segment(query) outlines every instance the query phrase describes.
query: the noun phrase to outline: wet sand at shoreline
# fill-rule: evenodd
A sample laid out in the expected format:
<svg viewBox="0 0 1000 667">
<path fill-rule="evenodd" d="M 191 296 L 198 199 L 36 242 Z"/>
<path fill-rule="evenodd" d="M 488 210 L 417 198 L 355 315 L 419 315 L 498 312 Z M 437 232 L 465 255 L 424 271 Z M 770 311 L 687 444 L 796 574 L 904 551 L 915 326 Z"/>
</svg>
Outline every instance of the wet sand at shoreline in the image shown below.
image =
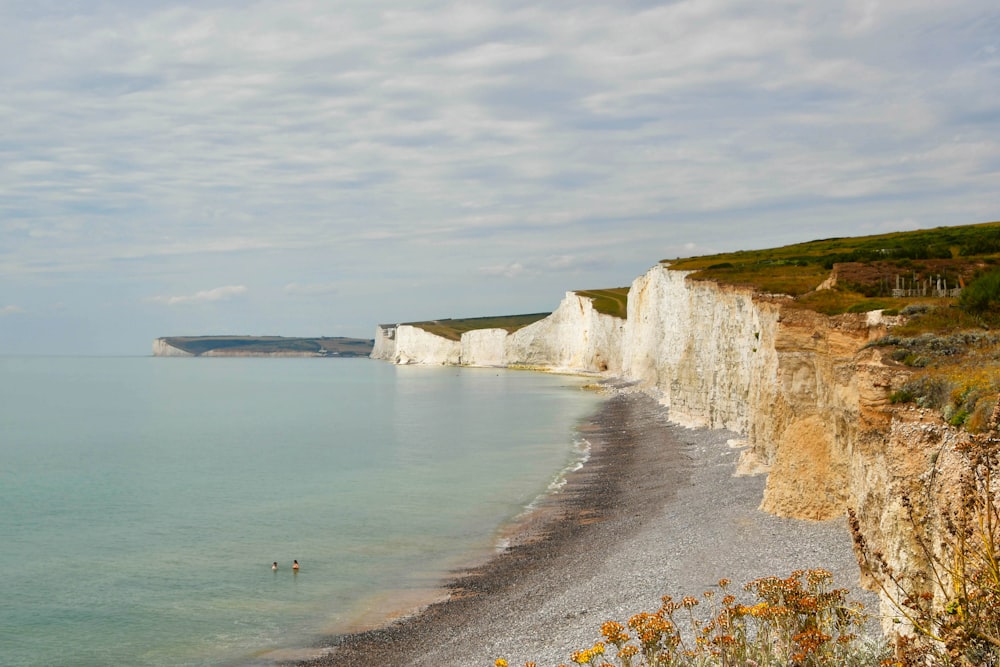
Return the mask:
<svg viewBox="0 0 1000 667">
<path fill-rule="evenodd" d="M 605 620 L 626 621 L 633 613 L 657 609 L 662 595 L 699 595 L 725 577 L 736 586 L 762 576 L 785 576 L 794 570 L 822 567 L 834 573 L 836 586 L 847 588 L 872 611 L 878 608 L 874 595 L 861 591 L 846 521 L 810 522 L 776 518 L 759 510 L 765 477 L 733 477 L 738 451 L 728 445 L 735 433 L 685 428 L 668 422 L 666 410 L 646 395 L 626 392 L 613 395 L 582 430 L 592 447 L 589 463 L 569 476 L 564 489 L 546 500 L 512 536 L 511 547 L 481 566 L 458 574 L 449 586 L 450 598 L 380 629 L 329 638 L 322 643 L 328 652 L 320 658 L 294 664 L 300 667 L 489 666 L 500 656 L 515 665 L 535 660 L 541 667 L 567 662 L 571 651 L 593 645 Z"/>
</svg>

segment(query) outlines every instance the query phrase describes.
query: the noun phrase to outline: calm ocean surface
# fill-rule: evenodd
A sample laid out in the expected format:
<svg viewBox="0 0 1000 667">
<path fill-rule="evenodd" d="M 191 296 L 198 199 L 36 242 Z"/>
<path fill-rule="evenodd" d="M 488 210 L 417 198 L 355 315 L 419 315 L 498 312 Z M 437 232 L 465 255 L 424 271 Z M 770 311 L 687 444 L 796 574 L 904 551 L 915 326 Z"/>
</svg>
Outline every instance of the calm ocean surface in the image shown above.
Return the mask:
<svg viewBox="0 0 1000 667">
<path fill-rule="evenodd" d="M 348 626 L 370 605 L 436 583 L 446 571 L 496 544 L 497 529 L 518 514 L 582 456 L 576 428 L 602 401 L 579 378 L 497 370 L 394 366 L 365 359 L 0 358 L 0 664 L 7 666 L 111 666 L 246 665 L 268 650 L 307 645 L 317 635 Z M 293 558 L 302 563 L 299 575 L 290 571 Z"/>
</svg>

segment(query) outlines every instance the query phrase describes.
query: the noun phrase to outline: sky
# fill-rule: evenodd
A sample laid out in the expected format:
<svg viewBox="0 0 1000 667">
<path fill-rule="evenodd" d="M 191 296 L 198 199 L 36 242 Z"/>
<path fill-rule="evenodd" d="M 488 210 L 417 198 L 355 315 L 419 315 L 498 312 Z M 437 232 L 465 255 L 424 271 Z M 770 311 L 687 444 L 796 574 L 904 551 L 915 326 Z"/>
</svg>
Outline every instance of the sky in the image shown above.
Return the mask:
<svg viewBox="0 0 1000 667">
<path fill-rule="evenodd" d="M 568 290 L 625 286 L 662 259 L 849 236 L 1000 220 L 1000 5 L 994 0 L 811 0 L 546 1 L 204 0 L 0 0 L 0 354 L 148 355 L 158 336 L 229 334 L 373 337 L 377 323 L 552 311 Z"/>
</svg>

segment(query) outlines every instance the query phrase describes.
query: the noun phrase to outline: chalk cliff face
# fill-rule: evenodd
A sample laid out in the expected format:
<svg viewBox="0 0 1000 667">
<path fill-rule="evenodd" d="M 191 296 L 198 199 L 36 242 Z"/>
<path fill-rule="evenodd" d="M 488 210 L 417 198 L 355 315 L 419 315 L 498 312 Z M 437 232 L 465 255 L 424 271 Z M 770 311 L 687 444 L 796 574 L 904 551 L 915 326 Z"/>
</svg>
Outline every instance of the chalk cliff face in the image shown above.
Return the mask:
<svg viewBox="0 0 1000 667">
<path fill-rule="evenodd" d="M 482 366 L 487 367 L 508 365 L 506 353 L 506 345 L 508 334 L 507 330 L 496 328 L 469 331 L 462 335 L 460 347 L 460 356 L 463 364 L 474 366 Z"/>
<path fill-rule="evenodd" d="M 593 306 L 593 301 L 589 298 L 580 296 L 573 292 L 567 292 L 559 307 L 550 316 L 514 332 L 505 341 L 505 356 L 507 363 L 534 366 L 547 366 L 562 370 L 576 370 L 617 374 L 622 371 L 621 343 L 626 323 L 619 318 L 600 313 Z"/>
<path fill-rule="evenodd" d="M 395 328 L 395 345 L 380 344 L 382 328 L 376 338 L 376 350 L 385 350 L 391 355 L 388 359 L 397 364 L 459 365 L 461 360 L 461 343 L 443 338 L 427 332 L 417 327 L 406 325 L 400 325 Z M 377 359 L 375 352 L 371 356 Z"/>
<path fill-rule="evenodd" d="M 747 433 L 751 427 L 752 407 L 760 402 L 760 393 L 773 384 L 777 371 L 777 360 L 774 348 L 779 308 L 765 299 L 755 300 L 751 290 L 687 281 L 686 274 L 658 265 L 632 283 L 628 300 L 628 315 L 623 354 L 623 375 L 640 381 L 643 386 L 656 391 L 663 402 L 671 408 L 671 418 L 685 424 L 727 429 Z"/>
<path fill-rule="evenodd" d="M 170 345 L 162 338 L 158 338 L 153 341 L 152 350 L 154 356 L 161 357 L 186 357 L 195 356 L 190 353 Z"/>
<path fill-rule="evenodd" d="M 779 515 L 818 519 L 842 515 L 846 506 L 868 492 L 852 486 L 852 457 L 861 439 L 881 439 L 890 420 L 887 390 L 906 370 L 883 363 L 876 349 L 861 351 L 865 344 L 885 335 L 889 321 L 877 313 L 830 316 L 795 308 L 787 298 L 756 294 L 747 289 L 686 280 L 685 274 L 658 266 L 634 282 L 630 294 L 623 372 L 657 393 L 670 409 L 671 419 L 694 426 L 731 429 L 746 435 L 756 461 L 771 470 L 762 507 Z"/>
<path fill-rule="evenodd" d="M 509 335 L 504 329 L 482 329 L 464 333 L 459 341 L 451 341 L 410 325 L 382 325 L 377 328 L 372 358 L 385 360 L 400 364 L 449 364 L 475 366 L 537 366 L 567 371 L 620 373 L 622 367 L 621 345 L 625 322 L 619 318 L 601 313 L 594 309 L 592 299 L 568 292 L 558 308 L 549 316 Z"/>
<path fill-rule="evenodd" d="M 402 363 L 458 363 L 476 365 L 518 365 L 587 371 L 631 379 L 669 406 L 671 419 L 688 425 L 730 429 L 747 437 L 746 467 L 769 472 L 762 508 L 778 515 L 809 519 L 843 517 L 848 507 L 856 508 L 869 543 L 877 546 L 898 570 L 920 575 L 918 547 L 912 541 L 899 498 L 912 492 L 936 463 L 942 444 L 962 437 L 929 413 L 889 405 L 890 388 L 901 384 L 908 370 L 882 358 L 879 348 L 865 348 L 865 344 L 883 336 L 894 320 L 875 313 L 828 316 L 797 308 L 788 297 L 758 294 L 749 289 L 688 280 L 687 274 L 658 265 L 634 281 L 629 292 L 627 321 L 596 313 L 588 300 L 570 292 L 553 315 L 509 335 L 499 329 L 467 333 L 459 344 L 436 343 L 418 334 L 396 337 L 395 345 L 382 341 L 394 353 L 380 356 Z"/>
</svg>

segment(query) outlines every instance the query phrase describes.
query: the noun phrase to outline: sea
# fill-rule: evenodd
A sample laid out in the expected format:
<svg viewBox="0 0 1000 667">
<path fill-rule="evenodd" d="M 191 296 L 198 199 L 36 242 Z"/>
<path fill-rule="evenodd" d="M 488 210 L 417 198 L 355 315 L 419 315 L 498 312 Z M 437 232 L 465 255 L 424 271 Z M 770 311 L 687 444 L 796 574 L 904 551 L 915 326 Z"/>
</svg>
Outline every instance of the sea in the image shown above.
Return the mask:
<svg viewBox="0 0 1000 667">
<path fill-rule="evenodd" d="M 566 473 L 586 459 L 588 449 L 579 428 L 604 400 L 582 378 L 523 371 L 394 365 L 365 359 L 83 357 L 0 357 L 0 664 L 6 667 L 207 666 L 267 665 L 315 644 L 319 638 L 381 621 L 437 587 L 457 569 L 497 551 L 503 530 L 547 494 L 557 493 Z"/>
</svg>

